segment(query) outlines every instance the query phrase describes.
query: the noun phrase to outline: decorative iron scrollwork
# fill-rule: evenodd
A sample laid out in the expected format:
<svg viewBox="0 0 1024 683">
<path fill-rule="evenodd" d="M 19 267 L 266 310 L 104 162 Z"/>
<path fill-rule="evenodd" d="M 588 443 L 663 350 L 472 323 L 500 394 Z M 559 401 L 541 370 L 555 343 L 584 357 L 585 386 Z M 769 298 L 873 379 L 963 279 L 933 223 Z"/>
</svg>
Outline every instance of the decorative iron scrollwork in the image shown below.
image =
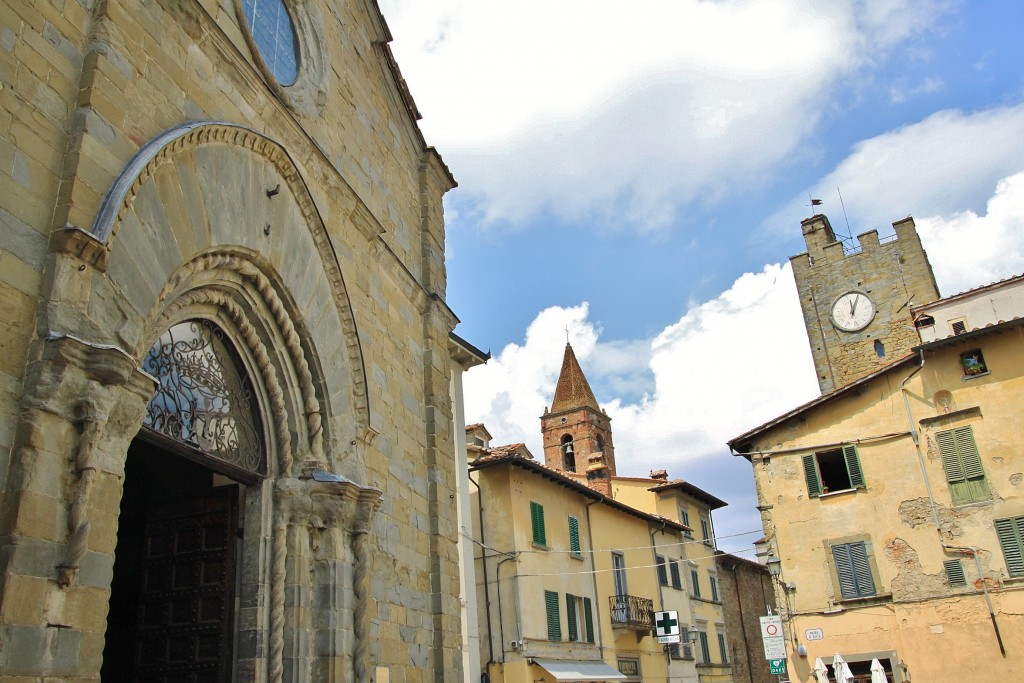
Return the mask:
<svg viewBox="0 0 1024 683">
<path fill-rule="evenodd" d="M 144 370 L 158 379 L 158 389 L 148 405 L 144 424 L 155 431 L 248 471 L 264 475 L 266 470 L 261 428 L 252 383 L 230 341 L 219 327 L 208 321 L 192 320 L 172 326 L 153 345 L 143 363 Z"/>
</svg>

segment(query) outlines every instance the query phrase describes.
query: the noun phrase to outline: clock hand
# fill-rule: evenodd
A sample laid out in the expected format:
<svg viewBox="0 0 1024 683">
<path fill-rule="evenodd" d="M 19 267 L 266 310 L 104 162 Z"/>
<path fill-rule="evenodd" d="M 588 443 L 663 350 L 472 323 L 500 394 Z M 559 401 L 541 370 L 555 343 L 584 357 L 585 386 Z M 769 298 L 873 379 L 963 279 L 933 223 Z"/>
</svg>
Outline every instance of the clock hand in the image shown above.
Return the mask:
<svg viewBox="0 0 1024 683">
<path fill-rule="evenodd" d="M 853 296 L 850 300 L 850 306 L 851 316 L 855 316 L 856 303 L 857 305 L 858 298 Z"/>
</svg>

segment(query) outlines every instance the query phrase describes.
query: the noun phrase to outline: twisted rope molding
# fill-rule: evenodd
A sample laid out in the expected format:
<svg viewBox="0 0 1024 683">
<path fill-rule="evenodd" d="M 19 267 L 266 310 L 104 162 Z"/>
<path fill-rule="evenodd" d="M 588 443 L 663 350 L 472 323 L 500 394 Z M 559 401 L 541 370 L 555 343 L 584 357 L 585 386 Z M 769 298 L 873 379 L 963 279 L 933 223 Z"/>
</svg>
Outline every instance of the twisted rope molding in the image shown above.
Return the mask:
<svg viewBox="0 0 1024 683">
<path fill-rule="evenodd" d="M 173 162 L 174 158 L 204 144 L 218 143 L 247 149 L 271 163 L 284 180 L 304 219 L 319 254 L 341 324 L 350 361 L 351 387 L 357 423 L 362 430 L 369 426 L 370 411 L 364 364 L 352 307 L 337 258 L 325 225 L 309 190 L 288 153 L 280 144 L 248 128 L 225 122 L 190 122 L 165 131 L 141 148 L 120 173 L 105 196 L 89 233 L 109 247 L 143 184 L 148 181 L 161 165 Z M 367 211 L 358 198 L 353 195 L 346 198 L 351 206 L 346 215 L 349 221 L 358 226 L 364 221 L 359 220 Z"/>
<path fill-rule="evenodd" d="M 353 619 L 353 626 L 354 642 L 353 657 L 354 679 L 355 683 L 368 683 L 367 664 L 369 657 L 369 644 L 366 620 L 368 604 L 368 591 L 367 586 L 368 564 L 367 539 L 368 531 L 364 529 L 359 529 L 352 532 L 352 547 L 354 563 L 353 570 L 353 592 L 354 596 Z"/>
<path fill-rule="evenodd" d="M 285 620 L 285 596 L 288 514 L 285 506 L 275 499 L 272 535 L 272 546 L 273 560 L 271 572 L 271 588 L 269 677 L 270 683 L 281 683 L 283 676 L 283 663 Z"/>
<path fill-rule="evenodd" d="M 93 458 L 105 420 L 101 422 L 95 398 L 91 397 L 79 403 L 83 413 L 83 428 L 76 451 L 74 463 L 78 481 L 70 506 L 68 522 L 69 537 L 63 563 L 58 568 L 58 583 L 63 589 L 76 585 L 78 571 L 86 554 L 91 526 L 87 510 L 96 473 L 96 469 Z"/>
</svg>

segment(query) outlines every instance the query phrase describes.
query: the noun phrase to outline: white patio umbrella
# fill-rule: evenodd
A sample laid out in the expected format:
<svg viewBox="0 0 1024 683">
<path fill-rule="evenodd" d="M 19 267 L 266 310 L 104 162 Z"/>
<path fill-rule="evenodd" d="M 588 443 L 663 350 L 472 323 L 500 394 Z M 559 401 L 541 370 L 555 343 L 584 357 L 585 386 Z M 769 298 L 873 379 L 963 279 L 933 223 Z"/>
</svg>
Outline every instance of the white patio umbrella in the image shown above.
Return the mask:
<svg viewBox="0 0 1024 683">
<path fill-rule="evenodd" d="M 854 677 L 849 666 L 838 652 L 836 653 L 833 660 L 833 672 L 837 683 L 852 683 Z"/>
<path fill-rule="evenodd" d="M 884 668 L 878 659 L 873 659 L 870 667 L 871 677 L 871 683 L 889 683 Z"/>
<path fill-rule="evenodd" d="M 828 669 L 820 657 L 816 658 L 814 667 L 812 672 L 815 676 L 818 683 L 829 683 L 828 674 Z"/>
</svg>

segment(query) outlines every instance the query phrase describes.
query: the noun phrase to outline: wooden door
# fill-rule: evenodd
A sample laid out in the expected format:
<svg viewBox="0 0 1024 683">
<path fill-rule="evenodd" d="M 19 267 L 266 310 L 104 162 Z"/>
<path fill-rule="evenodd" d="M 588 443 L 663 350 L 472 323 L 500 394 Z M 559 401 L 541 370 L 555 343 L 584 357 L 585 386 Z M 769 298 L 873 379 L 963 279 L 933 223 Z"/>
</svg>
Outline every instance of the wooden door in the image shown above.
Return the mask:
<svg viewBox="0 0 1024 683">
<path fill-rule="evenodd" d="M 232 633 L 234 574 L 234 537 L 237 526 L 238 486 L 224 486 L 188 496 L 152 502 L 147 509 L 142 556 L 141 578 L 138 596 L 138 617 L 132 676 L 133 681 L 160 683 L 219 683 L 230 680 L 232 661 Z"/>
</svg>

